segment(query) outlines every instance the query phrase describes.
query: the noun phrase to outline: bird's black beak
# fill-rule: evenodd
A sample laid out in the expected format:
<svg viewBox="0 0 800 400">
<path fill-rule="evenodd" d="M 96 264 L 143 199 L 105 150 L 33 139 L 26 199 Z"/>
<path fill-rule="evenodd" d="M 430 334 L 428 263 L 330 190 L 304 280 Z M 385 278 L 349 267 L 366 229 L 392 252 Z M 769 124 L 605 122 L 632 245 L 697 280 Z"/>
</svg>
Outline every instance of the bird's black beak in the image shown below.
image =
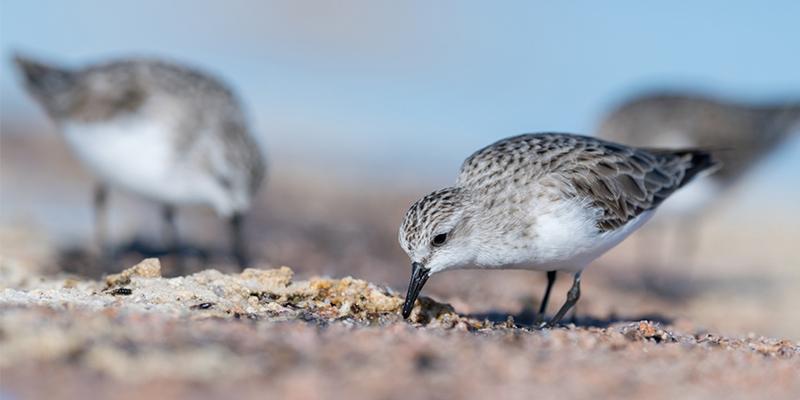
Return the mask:
<svg viewBox="0 0 800 400">
<path fill-rule="evenodd" d="M 428 279 L 429 275 L 430 269 L 424 267 L 423 263 L 416 262 L 412 262 L 412 276 L 409 284 L 408 291 L 402 312 L 404 318 L 408 318 L 414 306 L 414 304 L 422 288 Z"/>
</svg>

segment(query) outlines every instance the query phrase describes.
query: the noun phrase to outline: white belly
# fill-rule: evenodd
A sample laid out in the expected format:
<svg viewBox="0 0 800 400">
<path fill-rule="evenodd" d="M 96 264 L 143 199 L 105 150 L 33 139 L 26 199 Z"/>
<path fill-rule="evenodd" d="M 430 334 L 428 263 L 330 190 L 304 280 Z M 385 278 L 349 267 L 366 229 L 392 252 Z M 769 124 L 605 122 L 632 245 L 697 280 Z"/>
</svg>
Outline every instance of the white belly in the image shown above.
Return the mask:
<svg viewBox="0 0 800 400">
<path fill-rule="evenodd" d="M 574 230 L 570 233 L 566 233 L 562 230 L 553 233 L 552 239 L 543 243 L 541 257 L 534 269 L 542 271 L 557 270 L 572 273 L 580 271 L 593 261 L 620 243 L 653 216 L 655 210 L 650 210 L 641 214 L 627 224 L 613 231 L 598 234 L 587 232 L 586 228 Z M 543 228 L 543 233 L 547 234 L 548 230 Z"/>
<path fill-rule="evenodd" d="M 200 165 L 190 165 L 180 159 L 173 144 L 175 133 L 167 122 L 131 116 L 126 118 L 118 118 L 110 122 L 87 123 L 75 122 L 62 122 L 62 129 L 68 144 L 86 166 L 102 180 L 110 185 L 131 191 L 162 202 L 174 204 L 185 204 L 190 203 L 215 205 L 217 197 L 223 196 L 210 174 L 204 172 Z"/>
<path fill-rule="evenodd" d="M 597 233 L 594 220 L 589 214 L 589 209 L 583 206 L 564 207 L 554 212 L 538 215 L 532 230 L 530 246 L 524 246 L 524 239 L 520 240 L 516 246 L 492 249 L 483 252 L 478 268 L 521 269 L 540 271 L 550 271 L 555 270 L 571 273 L 580 272 L 591 262 L 621 242 L 653 216 L 655 210 L 646 211 L 619 229 L 603 233 Z"/>
</svg>

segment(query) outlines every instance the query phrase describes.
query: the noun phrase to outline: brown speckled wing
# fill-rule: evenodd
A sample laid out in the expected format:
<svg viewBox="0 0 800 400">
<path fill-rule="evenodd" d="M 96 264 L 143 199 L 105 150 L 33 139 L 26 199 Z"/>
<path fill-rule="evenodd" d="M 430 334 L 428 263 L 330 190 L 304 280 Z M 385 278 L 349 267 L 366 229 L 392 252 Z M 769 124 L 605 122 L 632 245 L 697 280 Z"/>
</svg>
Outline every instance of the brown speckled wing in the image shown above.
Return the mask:
<svg viewBox="0 0 800 400">
<path fill-rule="evenodd" d="M 600 214 L 597 224 L 598 230 L 609 231 L 619 228 L 643 212 L 655 207 L 699 172 L 715 165 L 707 151 L 694 150 L 678 151 L 636 149 L 588 137 L 565 134 L 526 134 L 502 140 L 475 153 L 464 162 L 457 186 L 466 187 L 490 196 L 502 192 L 498 187 L 533 185 L 552 188 L 566 198 L 588 198 L 590 206 L 596 208 Z"/>
</svg>

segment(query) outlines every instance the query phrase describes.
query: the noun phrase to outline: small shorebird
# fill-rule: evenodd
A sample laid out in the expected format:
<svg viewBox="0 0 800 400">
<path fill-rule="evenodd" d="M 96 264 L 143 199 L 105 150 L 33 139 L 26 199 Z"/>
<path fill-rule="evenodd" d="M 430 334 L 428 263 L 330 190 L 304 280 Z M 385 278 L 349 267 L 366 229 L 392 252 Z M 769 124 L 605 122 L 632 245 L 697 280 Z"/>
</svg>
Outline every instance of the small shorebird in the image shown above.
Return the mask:
<svg viewBox="0 0 800 400">
<path fill-rule="evenodd" d="M 722 168 L 712 176 L 681 191 L 661 211 L 685 215 L 697 212 L 718 198 L 720 193 L 732 185 L 753 166 L 765 157 L 793 133 L 800 133 L 800 102 L 789 102 L 755 105 L 738 104 L 695 94 L 672 94 L 665 93 L 641 96 L 623 104 L 611 112 L 598 126 L 596 137 L 636 147 L 672 148 L 677 147 L 722 149 L 715 157 L 722 163 Z"/>
<path fill-rule="evenodd" d="M 697 226 L 701 220 L 698 216 L 760 161 L 764 159 L 792 134 L 800 133 L 800 101 L 756 104 L 740 104 L 691 93 L 655 93 L 637 97 L 621 105 L 610 113 L 600 124 L 596 133 L 597 137 L 636 147 L 666 147 L 713 148 L 723 150 L 714 155 L 723 165 L 717 173 L 690 186 L 676 194 L 660 211 L 660 215 L 667 215 L 689 229 L 682 229 L 679 237 L 681 250 L 674 252 L 688 261 L 697 245 Z"/>
<path fill-rule="evenodd" d="M 547 326 L 555 326 L 580 297 L 580 280 L 582 272 L 589 263 L 619 243 L 648 220 L 664 200 L 703 171 L 711 172 L 717 165 L 708 152 L 700 150 L 647 150 L 628 147 L 593 138 L 569 134 L 543 133 L 521 135 L 499 141 L 475 153 L 464 161 L 455 186 L 434 191 L 416 202 L 406 214 L 399 229 L 398 241 L 412 261 L 412 274 L 403 310 L 405 319 L 410 315 L 419 292 L 430 276 L 445 271 L 457 269 L 523 269 L 539 271 L 560 271 L 569 273 L 575 278 L 565 303 Z"/>
<path fill-rule="evenodd" d="M 56 123 L 72 150 L 89 170 L 99 178 L 94 195 L 96 235 L 102 249 L 106 248 L 105 210 L 108 185 L 136 193 L 164 204 L 163 216 L 167 223 L 171 246 L 177 248 L 177 232 L 174 222 L 174 206 L 184 204 L 202 204 L 212 206 L 221 217 L 228 219 L 232 228 L 234 255 L 241 266 L 247 265 L 247 256 L 241 231 L 242 217 L 259 187 L 265 170 L 261 152 L 251 136 L 239 102 L 229 88 L 213 77 L 183 65 L 151 59 L 120 60 L 78 69 L 68 69 L 18 56 L 13 59 L 22 73 L 26 89 Z"/>
</svg>

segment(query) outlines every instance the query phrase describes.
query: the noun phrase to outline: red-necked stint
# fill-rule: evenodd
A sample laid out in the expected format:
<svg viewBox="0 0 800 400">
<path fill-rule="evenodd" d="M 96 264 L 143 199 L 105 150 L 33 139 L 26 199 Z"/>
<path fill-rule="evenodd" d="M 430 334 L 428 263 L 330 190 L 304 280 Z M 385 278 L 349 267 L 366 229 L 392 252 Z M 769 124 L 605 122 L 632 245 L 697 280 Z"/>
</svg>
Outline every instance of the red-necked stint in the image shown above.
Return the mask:
<svg viewBox="0 0 800 400">
<path fill-rule="evenodd" d="M 584 136 L 554 133 L 520 135 L 499 141 L 475 153 L 464 161 L 455 186 L 434 191 L 416 202 L 406 214 L 399 230 L 399 243 L 412 260 L 412 275 L 402 314 L 407 318 L 411 313 L 419 292 L 430 276 L 445 271 L 459 269 L 524 269 L 538 271 L 560 271 L 571 274 L 575 280 L 565 303 L 547 326 L 555 326 L 579 298 L 581 273 L 589 263 L 619 243 L 648 220 L 663 201 L 702 172 L 711 173 L 718 165 L 706 150 L 643 150 Z"/>
</svg>

